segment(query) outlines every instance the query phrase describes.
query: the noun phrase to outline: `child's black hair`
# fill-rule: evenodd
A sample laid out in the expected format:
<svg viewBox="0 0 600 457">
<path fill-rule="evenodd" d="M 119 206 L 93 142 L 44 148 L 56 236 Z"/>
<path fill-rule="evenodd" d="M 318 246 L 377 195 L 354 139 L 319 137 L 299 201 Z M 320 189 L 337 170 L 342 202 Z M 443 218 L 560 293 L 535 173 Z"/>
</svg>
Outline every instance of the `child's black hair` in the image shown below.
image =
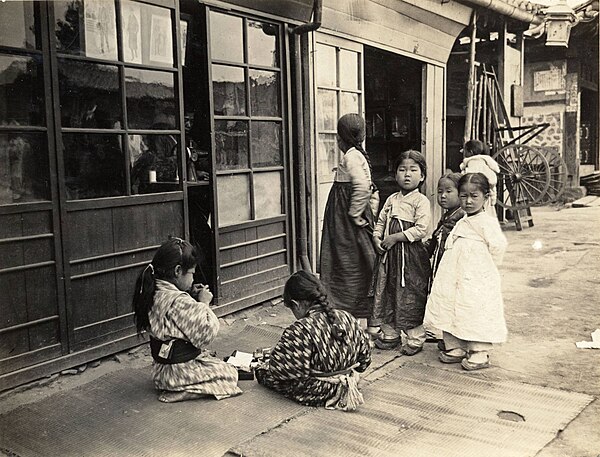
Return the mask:
<svg viewBox="0 0 600 457">
<path fill-rule="evenodd" d="M 185 273 L 197 264 L 197 250 L 187 241 L 173 236 L 163 243 L 156 252 L 151 263 L 140 273 L 136 281 L 132 304 L 137 331 L 140 333 L 150 328 L 149 313 L 153 305 L 155 290 L 155 279 L 170 280 L 175 277 L 175 267 L 179 264 Z"/>
<path fill-rule="evenodd" d="M 406 159 L 411 159 L 417 163 L 421 170 L 424 179 L 419 185 L 419 189 L 422 186 L 427 176 L 427 167 L 425 157 L 420 151 L 410 149 L 402 152 L 398 156 L 394 162 L 393 170 L 395 174 L 402 161 Z"/>
<path fill-rule="evenodd" d="M 341 328 L 337 322 L 337 317 L 328 301 L 327 294 L 322 284 L 317 277 L 305 271 L 301 270 L 291 275 L 284 287 L 283 298 L 285 307 L 290 307 L 291 301 L 305 300 L 313 303 L 321 307 L 326 314 L 328 320 L 332 326 L 332 333 L 335 339 L 343 342 L 346 338 L 346 334 L 345 330 Z"/>
<path fill-rule="evenodd" d="M 337 133 L 348 146 L 353 147 L 362 153 L 366 160 L 370 171 L 373 191 L 377 190 L 377 189 L 373 181 L 373 171 L 371 161 L 369 155 L 362 145 L 366 134 L 366 125 L 364 120 L 358 113 L 348 113 L 339 118 L 337 125 Z"/>
<path fill-rule="evenodd" d="M 486 145 L 482 141 L 476 140 L 470 140 L 465 143 L 463 150 L 471 155 L 468 156 L 481 155 L 489 155 L 489 150 Z"/>
<path fill-rule="evenodd" d="M 490 195 L 491 187 L 489 181 L 485 175 L 481 173 L 477 172 L 478 173 L 468 173 L 462 176 L 458 182 L 458 187 L 459 191 L 464 186 L 468 184 L 473 184 L 486 196 Z"/>
<path fill-rule="evenodd" d="M 438 181 L 438 185 L 443 179 L 449 180 L 454 183 L 454 184 L 457 189 L 459 188 L 458 184 L 460 179 L 463 175 L 461 173 L 455 172 L 450 172 L 443 175 L 442 175 Z"/>
</svg>

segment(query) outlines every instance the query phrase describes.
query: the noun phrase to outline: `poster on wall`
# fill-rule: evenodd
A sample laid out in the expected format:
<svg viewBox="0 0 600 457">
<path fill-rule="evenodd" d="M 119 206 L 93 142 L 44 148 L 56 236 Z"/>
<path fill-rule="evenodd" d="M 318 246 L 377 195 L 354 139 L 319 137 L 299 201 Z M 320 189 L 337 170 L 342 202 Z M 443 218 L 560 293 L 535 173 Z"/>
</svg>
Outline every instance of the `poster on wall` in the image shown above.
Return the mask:
<svg viewBox="0 0 600 457">
<path fill-rule="evenodd" d="M 164 16 L 152 14 L 151 19 L 150 48 L 149 57 L 151 61 L 169 64 L 173 64 L 173 53 L 171 29 L 171 21 L 169 16 Z"/>
<path fill-rule="evenodd" d="M 116 21 L 114 3 L 103 0 L 87 0 L 84 4 L 84 26 L 85 46 L 86 56 L 103 59 L 116 60 L 117 56 L 116 31 Z"/>
<path fill-rule="evenodd" d="M 142 63 L 141 26 L 141 9 L 139 4 L 127 1 L 121 2 L 122 22 L 123 50 L 123 57 L 126 62 Z"/>
</svg>

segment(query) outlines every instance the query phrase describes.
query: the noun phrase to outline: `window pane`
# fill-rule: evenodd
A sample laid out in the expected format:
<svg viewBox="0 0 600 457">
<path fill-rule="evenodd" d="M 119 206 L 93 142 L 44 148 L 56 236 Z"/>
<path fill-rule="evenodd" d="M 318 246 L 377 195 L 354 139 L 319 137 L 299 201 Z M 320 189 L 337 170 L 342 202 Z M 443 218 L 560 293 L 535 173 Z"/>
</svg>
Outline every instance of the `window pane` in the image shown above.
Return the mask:
<svg viewBox="0 0 600 457">
<path fill-rule="evenodd" d="M 125 88 L 127 103 L 128 127 L 136 129 L 150 129 L 161 130 L 176 129 L 178 125 L 178 113 L 175 89 L 174 74 L 160 71 L 141 70 L 125 68 Z"/>
<path fill-rule="evenodd" d="M 24 57 L 9 55 L 0 55 L 0 125 L 45 125 L 45 109 L 43 75 L 42 66 L 38 57 Z"/>
<path fill-rule="evenodd" d="M 213 90 L 214 106 L 214 114 L 231 116 L 236 115 L 246 115 L 245 98 L 245 91 L 244 72 L 243 68 L 218 65 L 212 65 Z"/>
<path fill-rule="evenodd" d="M 215 138 L 216 164 L 217 170 L 240 169 L 248 168 L 248 123 L 241 121 L 229 121 L 219 120 L 215 122 Z"/>
<path fill-rule="evenodd" d="M 83 0 L 58 0 L 53 2 L 56 17 L 55 30 L 57 49 L 62 52 L 83 55 L 96 58 L 113 60 L 117 60 L 116 18 L 114 2 L 105 0 L 86 0 L 84 4 Z"/>
<path fill-rule="evenodd" d="M 49 167 L 47 145 L 47 139 L 45 134 L 23 133 L 0 133 L 0 205 L 5 204 L 37 201 L 50 199 Z"/>
<path fill-rule="evenodd" d="M 249 70 L 250 86 L 251 116 L 280 116 L 279 101 L 279 73 L 255 70 Z"/>
<path fill-rule="evenodd" d="M 256 219 L 271 217 L 283 214 L 282 207 L 282 181 L 280 172 L 265 172 L 263 173 L 254 173 L 254 195 Z"/>
<path fill-rule="evenodd" d="M 359 96 L 355 93 L 341 92 L 340 99 L 340 107 L 341 113 L 340 117 L 348 113 L 355 113 L 360 114 L 359 100 Z"/>
<path fill-rule="evenodd" d="M 337 85 L 336 51 L 334 47 L 317 43 L 316 48 L 316 62 L 317 84 L 321 86 L 336 87 Z"/>
<path fill-rule="evenodd" d="M 218 210 L 219 226 L 222 226 L 247 221 L 251 219 L 250 203 L 249 177 L 245 174 L 236 174 L 238 175 L 221 176 L 217 176 Z"/>
<path fill-rule="evenodd" d="M 214 60 L 222 60 L 236 62 L 244 62 L 243 55 L 243 45 L 242 22 L 241 18 L 212 11 L 210 13 L 210 30 L 211 58 Z"/>
<path fill-rule="evenodd" d="M 251 20 L 248 20 L 248 62 L 251 64 L 275 67 L 279 67 L 278 52 L 278 45 L 279 27 L 273 24 Z"/>
<path fill-rule="evenodd" d="M 337 121 L 338 117 L 337 108 L 336 91 L 319 89 L 317 99 L 318 110 L 317 123 L 317 127 L 319 131 L 328 130 L 336 130 Z"/>
<path fill-rule="evenodd" d="M 129 145 L 131 189 L 132 194 L 171 191 L 179 189 L 178 162 L 178 138 L 174 135 L 128 135 L 128 141 Z"/>
<path fill-rule="evenodd" d="M 123 59 L 127 62 L 164 66 L 173 66 L 173 27 L 170 10 L 168 9 L 136 2 L 125 0 L 121 4 L 121 26 L 123 45 Z"/>
<path fill-rule="evenodd" d="M 346 89 L 359 90 L 359 53 L 341 49 L 339 54 L 340 82 L 340 87 Z"/>
<path fill-rule="evenodd" d="M 0 45 L 31 49 L 40 49 L 39 30 L 39 25 L 40 21 L 38 4 L 33 2 L 9 2 L 0 2 Z"/>
<path fill-rule="evenodd" d="M 280 123 L 274 122 L 261 122 L 253 121 L 251 125 L 252 128 L 251 133 L 252 163 L 253 167 L 261 167 L 282 165 L 281 125 Z"/>
<path fill-rule="evenodd" d="M 108 134 L 63 134 L 65 178 L 68 199 L 83 199 L 125 195 L 124 155 L 120 135 Z"/>
<path fill-rule="evenodd" d="M 117 66 L 99 64 L 65 59 L 59 59 L 59 90 L 61 109 L 61 119 L 63 127 L 89 128 L 101 128 L 105 129 L 122 128 L 122 116 L 119 74 Z"/>
<path fill-rule="evenodd" d="M 335 134 L 319 134 L 318 139 L 317 151 L 318 157 L 318 167 L 319 177 L 323 179 L 319 181 L 332 181 L 334 176 L 333 169 L 337 167 L 339 162 L 339 155 L 336 138 Z"/>
</svg>

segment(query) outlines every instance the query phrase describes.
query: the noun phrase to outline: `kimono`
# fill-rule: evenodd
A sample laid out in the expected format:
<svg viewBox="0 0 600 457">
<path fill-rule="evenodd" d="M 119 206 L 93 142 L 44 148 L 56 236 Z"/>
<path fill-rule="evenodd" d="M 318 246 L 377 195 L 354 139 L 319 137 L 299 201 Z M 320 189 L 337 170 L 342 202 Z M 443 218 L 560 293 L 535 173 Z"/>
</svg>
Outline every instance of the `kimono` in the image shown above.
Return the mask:
<svg viewBox="0 0 600 457">
<path fill-rule="evenodd" d="M 450 233 L 446 242 L 445 251 L 434 279 L 431 292 L 428 299 L 424 321 L 425 325 L 429 325 L 449 333 L 460 339 L 475 342 L 500 343 L 506 341 L 507 331 L 504 314 L 500 275 L 497 267 L 501 262 L 507 243 L 497 220 L 482 212 L 476 215 L 463 217 Z"/>
<path fill-rule="evenodd" d="M 370 325 L 389 324 L 397 333 L 421 326 L 423 317 L 431 272 L 429 256 L 422 240 L 427 234 L 430 222 L 430 203 L 426 196 L 416 189 L 405 195 L 400 192 L 393 194 L 388 198 L 381 211 L 373 236 L 383 240 L 387 235 L 403 232 L 409 241 L 397 243 L 384 253 L 378 257 L 371 287 L 374 297 L 373 312 Z"/>
<path fill-rule="evenodd" d="M 307 316 L 298 320 L 285 330 L 276 346 L 272 349 L 268 367 L 256 369 L 255 374 L 259 383 L 302 404 L 312 406 L 323 406 L 336 395 L 337 385 L 318 378 L 332 373 L 348 371 L 354 365 L 356 372 L 363 372 L 371 364 L 371 351 L 367 334 L 360 328 L 358 321 L 345 311 L 337 310 L 333 311 L 337 317 L 337 324 L 346 333 L 344 342 L 336 340 L 332 333 L 332 326 L 328 320 L 327 315 L 320 306 L 316 305 L 309 309 Z"/>
<path fill-rule="evenodd" d="M 336 308 L 350 312 L 354 317 L 365 318 L 370 316 L 372 300 L 369 296 L 369 286 L 376 255 L 371 236 L 373 225 L 373 215 L 370 201 L 372 194 L 371 176 L 368 164 L 362 153 L 355 148 L 351 148 L 346 152 L 337 169 L 334 183 L 329 194 L 324 215 L 320 257 L 320 278 L 328 293 L 329 302 Z M 370 223 L 367 227 L 359 227 L 353 222 L 352 217 L 362 216 Z"/>
<path fill-rule="evenodd" d="M 203 349 L 217 336 L 220 321 L 208 305 L 197 301 L 186 292 L 180 290 L 170 282 L 156 279 L 156 290 L 153 305 L 149 313 L 150 329 L 153 337 L 165 341 L 175 338 L 191 342 L 196 348 Z M 170 391 L 184 391 L 192 393 L 212 395 L 219 399 L 239 394 L 243 391 L 237 386 L 238 375 L 235 367 L 209 355 L 205 351 L 194 359 L 187 362 L 171 364 L 153 363 L 152 375 L 156 389 Z"/>
</svg>

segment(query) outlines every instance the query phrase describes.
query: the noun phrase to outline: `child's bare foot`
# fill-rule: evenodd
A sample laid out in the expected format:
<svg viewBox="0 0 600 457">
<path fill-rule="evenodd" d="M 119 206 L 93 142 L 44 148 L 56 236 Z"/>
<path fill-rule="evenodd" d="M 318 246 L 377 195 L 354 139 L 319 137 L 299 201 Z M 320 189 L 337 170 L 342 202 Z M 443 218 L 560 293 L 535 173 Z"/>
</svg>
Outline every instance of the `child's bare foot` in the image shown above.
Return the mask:
<svg viewBox="0 0 600 457">
<path fill-rule="evenodd" d="M 197 399 L 202 397 L 203 395 L 201 394 L 182 391 L 183 392 L 170 392 L 166 391 L 159 395 L 158 400 L 162 402 L 169 403 L 178 402 Z"/>
</svg>

